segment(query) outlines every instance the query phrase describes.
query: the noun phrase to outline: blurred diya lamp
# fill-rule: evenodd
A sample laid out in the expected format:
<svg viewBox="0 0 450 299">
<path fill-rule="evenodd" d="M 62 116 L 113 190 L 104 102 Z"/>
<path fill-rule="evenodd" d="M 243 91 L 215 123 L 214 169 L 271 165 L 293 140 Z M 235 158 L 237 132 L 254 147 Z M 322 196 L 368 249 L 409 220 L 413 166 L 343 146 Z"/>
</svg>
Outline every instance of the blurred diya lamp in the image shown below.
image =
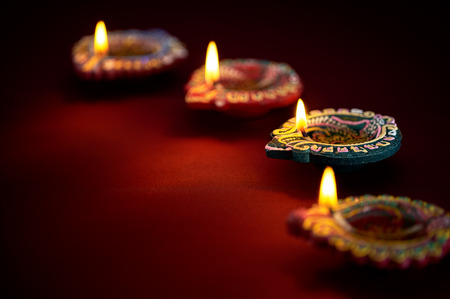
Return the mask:
<svg viewBox="0 0 450 299">
<path fill-rule="evenodd" d="M 94 36 L 86 36 L 79 40 L 72 48 L 72 60 L 76 74 L 82 79 L 91 80 L 112 80 L 122 78 L 129 78 L 142 77 L 165 71 L 171 68 L 187 57 L 188 53 L 183 44 L 177 39 L 162 29 L 140 30 L 125 30 L 106 32 L 106 28 L 103 21 L 98 21 Z"/>
<path fill-rule="evenodd" d="M 395 122 L 394 118 L 358 109 L 334 109 L 314 110 L 306 115 L 303 100 L 298 101 L 296 118 L 291 118 L 271 133 L 272 140 L 265 147 L 267 157 L 281 159 L 285 159 L 305 163 L 311 162 L 319 166 L 331 165 L 336 171 L 344 172 L 358 169 L 366 164 L 376 162 L 392 156 L 400 149 L 402 135 Z"/>
<path fill-rule="evenodd" d="M 422 267 L 439 261 L 447 254 L 450 248 L 450 213 L 435 205 L 419 200 L 412 200 L 407 197 L 396 197 L 389 195 L 373 195 L 351 196 L 343 200 L 337 200 L 336 190 L 334 185 L 334 192 L 323 191 L 331 188 L 328 184 L 334 184 L 334 177 L 329 179 L 331 168 L 324 172 L 318 204 L 313 205 L 310 209 L 299 209 L 292 212 L 288 219 L 288 228 L 290 233 L 297 236 L 301 236 L 320 246 L 328 246 L 342 253 L 356 263 L 363 265 L 369 265 L 386 269 L 404 269 L 412 267 Z M 327 175 L 329 183 L 323 182 Z"/>
<path fill-rule="evenodd" d="M 189 108 L 203 110 L 215 110 L 223 112 L 228 115 L 242 118 L 262 116 L 272 109 L 287 106 L 295 102 L 303 90 L 303 86 L 298 75 L 289 65 L 265 60 L 249 59 L 226 59 L 219 62 L 216 44 L 212 41 L 208 46 L 205 65 L 194 71 L 185 88 L 187 92 L 185 100 Z"/>
</svg>

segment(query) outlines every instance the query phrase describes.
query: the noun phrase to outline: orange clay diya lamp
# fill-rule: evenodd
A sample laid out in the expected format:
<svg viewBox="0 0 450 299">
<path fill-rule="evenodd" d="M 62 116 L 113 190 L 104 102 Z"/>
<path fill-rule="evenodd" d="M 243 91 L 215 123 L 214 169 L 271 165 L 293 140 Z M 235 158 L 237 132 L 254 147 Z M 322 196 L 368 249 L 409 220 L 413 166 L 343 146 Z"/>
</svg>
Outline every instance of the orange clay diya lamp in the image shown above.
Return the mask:
<svg viewBox="0 0 450 299">
<path fill-rule="evenodd" d="M 226 59 L 219 62 L 217 48 L 215 42 L 209 42 L 205 66 L 195 70 L 185 88 L 187 93 L 185 99 L 188 107 L 192 109 L 209 110 L 217 110 L 231 116 L 246 118 L 262 116 L 272 109 L 287 106 L 295 102 L 303 90 L 303 86 L 298 75 L 289 65 L 265 60 L 249 59 Z"/>
<path fill-rule="evenodd" d="M 94 36 L 85 36 L 74 45 L 72 49 L 72 61 L 76 74 L 81 78 L 87 80 L 111 80 L 125 78 L 130 78 L 143 77 L 165 71 L 172 68 L 187 57 L 188 53 L 183 44 L 176 38 L 172 36 L 162 29 L 140 30 L 126 30 L 106 32 L 106 28 L 104 22 L 100 20 L 97 24 Z"/>
<path fill-rule="evenodd" d="M 322 180 L 318 204 L 314 205 L 309 209 L 299 209 L 291 213 L 288 219 L 288 228 L 293 235 L 305 237 L 318 245 L 331 247 L 347 256 L 359 264 L 366 264 L 381 268 L 393 269 L 391 268 L 404 269 L 411 267 L 422 267 L 440 260 L 447 254 L 450 248 L 450 215 L 441 208 L 433 204 L 418 200 L 412 200 L 407 197 L 396 197 L 389 195 L 375 195 L 352 196 L 338 201 L 333 169 L 326 167 Z"/>
</svg>

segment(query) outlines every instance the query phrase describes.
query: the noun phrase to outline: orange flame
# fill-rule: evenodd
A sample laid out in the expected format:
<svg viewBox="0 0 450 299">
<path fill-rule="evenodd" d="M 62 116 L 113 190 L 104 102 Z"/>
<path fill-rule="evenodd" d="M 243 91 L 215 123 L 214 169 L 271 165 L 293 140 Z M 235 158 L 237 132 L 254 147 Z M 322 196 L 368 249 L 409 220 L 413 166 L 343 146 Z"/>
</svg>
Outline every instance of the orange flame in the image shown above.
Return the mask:
<svg viewBox="0 0 450 299">
<path fill-rule="evenodd" d="M 94 38 L 94 54 L 98 56 L 106 56 L 108 53 L 108 42 L 107 33 L 105 25 L 103 21 L 99 21 L 96 26 Z"/>
<path fill-rule="evenodd" d="M 302 99 L 299 99 L 297 104 L 296 115 L 296 127 L 298 132 L 302 132 L 303 135 L 306 135 L 307 124 L 306 117 L 305 107 L 303 102 Z"/>
<path fill-rule="evenodd" d="M 319 197 L 319 205 L 325 205 L 323 206 L 333 207 L 337 205 L 338 203 L 336 185 L 335 177 L 333 169 L 329 166 L 327 166 L 324 171 L 321 182 Z"/>
<path fill-rule="evenodd" d="M 218 81 L 220 77 L 219 68 L 219 62 L 218 53 L 216 45 L 214 41 L 210 41 L 207 50 L 205 66 L 205 80 L 207 84 L 212 85 L 213 83 Z"/>
</svg>

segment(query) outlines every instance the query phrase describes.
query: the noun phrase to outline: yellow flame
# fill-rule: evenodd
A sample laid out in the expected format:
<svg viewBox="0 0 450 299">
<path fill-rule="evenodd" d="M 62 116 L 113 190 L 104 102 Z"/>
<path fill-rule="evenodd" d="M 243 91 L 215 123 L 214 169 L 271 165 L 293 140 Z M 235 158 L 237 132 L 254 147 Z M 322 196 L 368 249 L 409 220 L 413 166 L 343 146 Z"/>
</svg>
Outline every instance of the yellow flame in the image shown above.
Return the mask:
<svg viewBox="0 0 450 299">
<path fill-rule="evenodd" d="M 205 80 L 207 84 L 211 85 L 215 82 L 219 80 L 220 76 L 219 69 L 219 62 L 218 53 L 216 45 L 214 41 L 210 41 L 207 50 L 205 66 Z"/>
<path fill-rule="evenodd" d="M 327 166 L 324 171 L 321 182 L 319 197 L 319 205 L 324 205 L 330 207 L 336 206 L 338 203 L 336 185 L 335 177 L 333 169 L 329 166 Z"/>
<path fill-rule="evenodd" d="M 306 134 L 307 125 L 305 107 L 303 101 L 299 98 L 297 105 L 296 114 L 296 125 L 297 131 Z"/>
<path fill-rule="evenodd" d="M 106 56 L 108 53 L 108 44 L 107 33 L 105 25 L 103 21 L 99 21 L 96 26 L 94 40 L 94 54 L 100 56 Z"/>
</svg>

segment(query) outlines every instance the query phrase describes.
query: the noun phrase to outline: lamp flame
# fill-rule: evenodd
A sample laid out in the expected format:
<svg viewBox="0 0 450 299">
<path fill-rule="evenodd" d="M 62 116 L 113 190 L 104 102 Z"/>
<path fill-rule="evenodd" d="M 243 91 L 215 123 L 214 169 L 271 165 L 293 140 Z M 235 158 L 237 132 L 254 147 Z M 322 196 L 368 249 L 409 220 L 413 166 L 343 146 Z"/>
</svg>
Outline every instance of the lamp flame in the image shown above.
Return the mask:
<svg viewBox="0 0 450 299">
<path fill-rule="evenodd" d="M 96 26 L 94 38 L 94 54 L 98 56 L 106 56 L 108 53 L 108 44 L 107 33 L 105 25 L 103 21 L 99 21 Z"/>
<path fill-rule="evenodd" d="M 299 99 L 297 104 L 296 115 L 296 125 L 297 131 L 302 133 L 305 137 L 306 136 L 306 132 L 307 126 L 306 116 L 305 107 L 303 102 L 302 99 Z"/>
<path fill-rule="evenodd" d="M 336 206 L 338 203 L 335 177 L 333 169 L 329 166 L 327 166 L 324 171 L 321 182 L 319 197 L 319 205 L 322 205 L 330 207 Z"/>
<path fill-rule="evenodd" d="M 216 45 L 214 41 L 210 41 L 209 45 L 208 45 L 205 64 L 205 80 L 207 84 L 211 85 L 215 82 L 219 80 L 220 76 L 219 69 L 219 62 L 218 53 Z"/>
</svg>

